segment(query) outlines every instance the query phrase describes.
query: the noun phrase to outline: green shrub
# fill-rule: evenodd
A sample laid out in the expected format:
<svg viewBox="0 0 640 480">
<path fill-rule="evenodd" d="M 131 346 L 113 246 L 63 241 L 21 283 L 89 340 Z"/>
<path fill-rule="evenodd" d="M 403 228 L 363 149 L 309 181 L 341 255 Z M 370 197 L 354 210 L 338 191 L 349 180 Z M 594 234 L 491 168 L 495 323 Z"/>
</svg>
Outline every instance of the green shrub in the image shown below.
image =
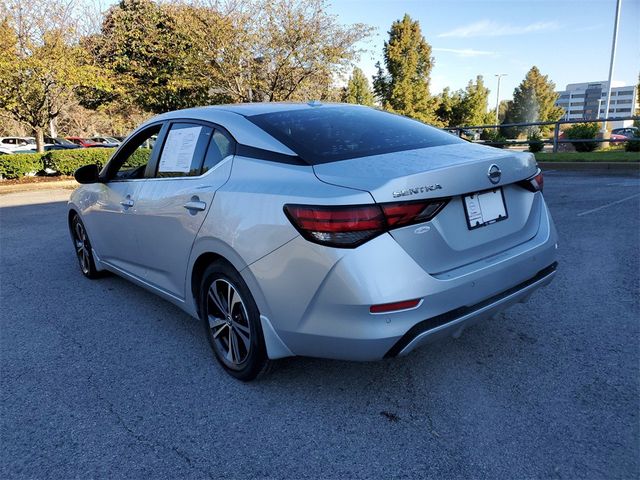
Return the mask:
<svg viewBox="0 0 640 480">
<path fill-rule="evenodd" d="M 90 164 L 97 164 L 100 168 L 109 160 L 115 149 L 107 148 L 82 148 L 80 149 L 58 150 L 53 150 L 46 153 L 44 157 L 45 166 L 63 175 L 72 175 L 79 167 Z"/>
<path fill-rule="evenodd" d="M 529 151 L 535 153 L 539 152 L 543 150 L 544 146 L 540 132 L 536 130 L 531 132 L 528 136 L 527 141 L 528 139 Z"/>
<path fill-rule="evenodd" d="M 152 149 L 148 148 L 140 147 L 133 152 L 124 164 L 122 168 L 129 169 L 133 169 L 148 163 L 151 155 Z"/>
<path fill-rule="evenodd" d="M 36 173 L 43 170 L 43 163 L 42 158 L 45 154 L 35 153 L 21 153 L 17 154 L 0 155 L 0 176 L 6 179 L 17 179 L 31 173 Z"/>
<path fill-rule="evenodd" d="M 595 139 L 599 131 L 599 127 L 597 123 L 585 123 L 581 124 L 575 124 L 566 130 L 565 131 L 565 135 L 567 139 Z M 597 148 L 598 144 L 597 142 L 571 142 L 577 152 L 589 152 L 593 151 Z"/>
<path fill-rule="evenodd" d="M 499 131 L 495 130 L 488 130 L 490 131 L 484 130 L 486 131 L 482 133 L 485 138 L 485 145 L 491 146 L 493 147 L 502 149 L 507 146 L 501 142 L 506 142 L 506 137 L 502 135 Z"/>
<path fill-rule="evenodd" d="M 640 152 L 640 136 L 636 135 L 637 136 L 634 136 L 632 140 L 627 141 L 625 144 L 625 151 L 630 152 Z"/>
</svg>

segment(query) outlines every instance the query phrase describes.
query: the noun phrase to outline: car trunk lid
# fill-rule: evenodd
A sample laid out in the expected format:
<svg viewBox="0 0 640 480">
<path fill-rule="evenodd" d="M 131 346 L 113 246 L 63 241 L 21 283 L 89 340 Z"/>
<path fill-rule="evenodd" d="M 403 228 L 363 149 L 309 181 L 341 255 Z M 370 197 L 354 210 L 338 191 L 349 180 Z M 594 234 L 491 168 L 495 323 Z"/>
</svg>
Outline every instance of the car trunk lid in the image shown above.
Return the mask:
<svg viewBox="0 0 640 480">
<path fill-rule="evenodd" d="M 534 175 L 538 169 L 534 157 L 528 153 L 504 151 L 476 144 L 467 143 L 440 146 L 378 155 L 322 164 L 313 166 L 316 176 L 326 183 L 368 191 L 377 203 L 382 203 L 435 198 L 449 198 L 447 206 L 429 223 L 390 230 L 390 235 L 430 274 L 440 274 L 496 254 L 532 238 L 537 231 L 542 206 L 540 196 L 521 187 L 516 183 Z M 479 228 L 470 229 L 467 223 L 464 195 L 501 188 L 507 213 L 507 219 Z M 489 177 L 490 170 L 495 171 L 494 164 L 500 171 L 500 176 L 494 184 Z"/>
</svg>

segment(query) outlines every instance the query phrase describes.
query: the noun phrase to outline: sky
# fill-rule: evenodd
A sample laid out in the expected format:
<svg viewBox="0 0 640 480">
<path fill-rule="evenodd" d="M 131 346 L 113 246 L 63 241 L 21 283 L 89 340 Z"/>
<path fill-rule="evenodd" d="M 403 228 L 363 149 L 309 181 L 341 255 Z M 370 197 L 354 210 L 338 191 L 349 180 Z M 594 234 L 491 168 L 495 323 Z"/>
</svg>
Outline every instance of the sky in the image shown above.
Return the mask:
<svg viewBox="0 0 640 480">
<path fill-rule="evenodd" d="M 535 65 L 556 84 L 556 90 L 564 90 L 565 84 L 608 80 L 616 0 L 349 0 L 331 0 L 331 10 L 342 24 L 365 23 L 376 28 L 372 37 L 359 45 L 367 50 L 356 63 L 370 79 L 375 72 L 375 62 L 383 59 L 383 45 L 393 20 L 401 19 L 406 12 L 420 23 L 423 36 L 432 47 L 435 64 L 431 76 L 431 92 L 436 95 L 447 85 L 453 90 L 465 87 L 469 80 L 481 74 L 490 90 L 490 105 L 496 105 L 496 74 L 508 74 L 501 79 L 500 100 L 509 99 L 530 68 Z M 640 65 L 640 0 L 622 0 L 616 56 L 613 79 L 624 85 L 637 84 Z"/>
</svg>

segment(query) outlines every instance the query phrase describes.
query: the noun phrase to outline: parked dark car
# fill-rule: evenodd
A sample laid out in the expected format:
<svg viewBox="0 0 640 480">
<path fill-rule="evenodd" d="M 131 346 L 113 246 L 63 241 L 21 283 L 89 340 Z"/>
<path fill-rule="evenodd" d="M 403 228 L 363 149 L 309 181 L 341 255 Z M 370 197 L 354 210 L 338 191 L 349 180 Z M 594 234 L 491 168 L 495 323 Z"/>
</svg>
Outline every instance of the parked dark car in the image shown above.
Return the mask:
<svg viewBox="0 0 640 480">
<path fill-rule="evenodd" d="M 61 137 L 53 137 L 45 136 L 44 138 L 45 144 L 45 148 L 44 146 L 45 151 L 56 150 L 60 150 L 77 149 L 82 147 L 73 143 Z"/>
</svg>

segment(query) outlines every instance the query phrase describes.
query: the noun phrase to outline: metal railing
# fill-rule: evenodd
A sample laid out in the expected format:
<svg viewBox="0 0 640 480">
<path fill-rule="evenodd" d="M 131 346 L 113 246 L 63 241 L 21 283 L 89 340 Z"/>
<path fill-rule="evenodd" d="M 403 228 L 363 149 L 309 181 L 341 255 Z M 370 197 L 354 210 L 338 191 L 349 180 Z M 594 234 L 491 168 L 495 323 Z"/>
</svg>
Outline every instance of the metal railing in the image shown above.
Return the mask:
<svg viewBox="0 0 640 480">
<path fill-rule="evenodd" d="M 473 142 L 504 146 L 517 145 L 525 145 L 531 143 L 541 143 L 547 145 L 553 145 L 553 152 L 557 153 L 560 144 L 589 143 L 606 143 L 623 144 L 629 141 L 638 141 L 638 138 L 627 138 L 623 139 L 613 138 L 577 139 L 570 139 L 560 138 L 560 126 L 565 124 L 588 123 L 599 123 L 630 120 L 640 120 L 639 116 L 630 116 L 626 117 L 618 117 L 591 119 L 547 121 L 540 122 L 517 123 L 494 125 L 484 125 L 453 127 L 448 127 L 444 129 L 461 137 L 468 135 L 464 131 L 480 132 L 487 130 L 495 130 L 513 128 L 524 128 L 546 126 L 554 126 L 552 137 L 538 140 L 529 140 L 507 139 L 502 141 L 496 140 L 480 140 L 472 139 Z"/>
</svg>

